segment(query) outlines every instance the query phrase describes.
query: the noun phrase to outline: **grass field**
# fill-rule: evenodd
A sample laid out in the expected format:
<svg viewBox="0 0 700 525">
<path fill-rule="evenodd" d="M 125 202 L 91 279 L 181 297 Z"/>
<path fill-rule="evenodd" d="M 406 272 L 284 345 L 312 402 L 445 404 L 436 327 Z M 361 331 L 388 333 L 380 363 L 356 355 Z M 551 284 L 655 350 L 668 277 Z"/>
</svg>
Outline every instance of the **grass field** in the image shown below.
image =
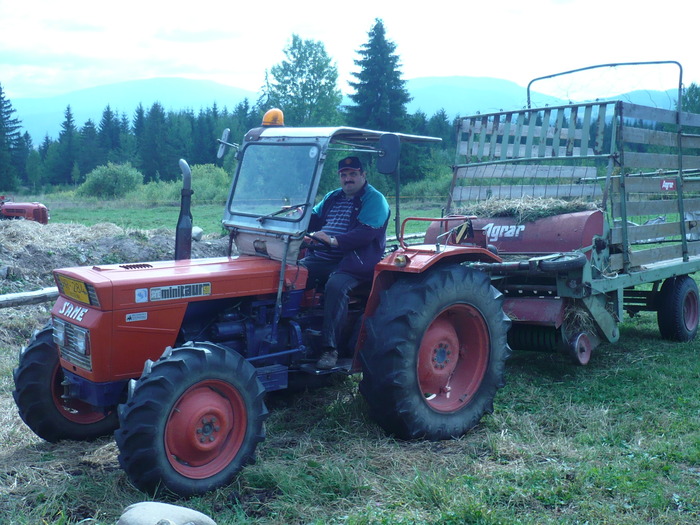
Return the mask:
<svg viewBox="0 0 700 525">
<path fill-rule="evenodd" d="M 357 388 L 358 377 L 349 377 L 330 387 L 297 394 L 278 393 L 268 397 L 267 439 L 258 449 L 258 462 L 244 469 L 233 484 L 205 496 L 172 503 L 193 507 L 211 516 L 219 524 L 602 524 L 700 524 L 700 342 L 672 343 L 660 339 L 654 314 L 644 313 L 622 324 L 619 344 L 599 346 L 587 367 L 573 366 L 564 356 L 516 351 L 508 363 L 506 385 L 497 395 L 494 413 L 483 418 L 479 426 L 460 439 L 440 442 L 404 442 L 387 437 L 370 418 Z M 33 434 L 20 420 L 12 399 L 12 368 L 16 365 L 17 351 L 38 321 L 48 316 L 47 305 L 4 310 L 1 328 L 12 342 L 0 348 L 0 522 L 10 524 L 114 524 L 126 505 L 149 498 L 133 488 L 119 467 L 115 442 L 109 437 L 90 443 L 45 443 Z M 85 221 L 85 211 L 54 210 L 51 219 Z M 147 211 L 155 223 L 162 218 L 174 225 L 178 209 Z M 115 210 L 125 220 L 137 220 L 140 210 Z M 126 226 L 99 211 L 100 219 Z M 195 209 L 195 224 L 206 215 Z M 407 206 L 402 218 L 413 213 Z"/>
<path fill-rule="evenodd" d="M 168 206 L 150 207 L 146 209 L 140 208 L 134 208 L 125 203 L 109 203 L 101 206 L 91 205 L 87 208 L 71 203 L 67 205 L 59 202 L 45 201 L 50 211 L 52 222 L 74 222 L 87 225 L 92 225 L 102 222 L 110 222 L 126 229 L 144 229 L 167 228 L 174 229 L 179 215 L 179 203 L 173 203 Z M 202 228 L 205 234 L 213 234 L 222 233 L 221 222 L 223 215 L 224 203 L 192 205 L 193 224 Z M 400 210 L 400 217 L 401 221 L 410 216 L 419 217 L 440 217 L 441 212 L 439 204 L 422 204 L 414 202 L 401 203 Z M 412 233 L 426 230 L 427 224 L 423 222 L 411 222 L 407 227 L 407 232 Z M 386 235 L 394 235 L 395 204 L 390 202 L 392 213 Z"/>
</svg>

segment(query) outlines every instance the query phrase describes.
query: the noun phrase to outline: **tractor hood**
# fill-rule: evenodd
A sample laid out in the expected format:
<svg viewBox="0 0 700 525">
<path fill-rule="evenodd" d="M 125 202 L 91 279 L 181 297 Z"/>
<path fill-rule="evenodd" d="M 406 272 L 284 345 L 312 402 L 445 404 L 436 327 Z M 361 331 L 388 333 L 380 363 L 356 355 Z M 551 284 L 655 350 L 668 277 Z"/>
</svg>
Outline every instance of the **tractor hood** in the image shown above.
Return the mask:
<svg viewBox="0 0 700 525">
<path fill-rule="evenodd" d="M 66 298 L 99 310 L 118 310 L 138 307 L 142 309 L 180 302 L 216 299 L 222 297 L 246 297 L 276 293 L 279 281 L 280 263 L 272 260 L 254 256 L 229 257 L 140 263 L 67 268 L 54 270 L 54 276 L 60 293 Z M 292 289 L 304 289 L 308 272 L 302 267 L 288 265 L 285 274 L 286 287 Z"/>
</svg>

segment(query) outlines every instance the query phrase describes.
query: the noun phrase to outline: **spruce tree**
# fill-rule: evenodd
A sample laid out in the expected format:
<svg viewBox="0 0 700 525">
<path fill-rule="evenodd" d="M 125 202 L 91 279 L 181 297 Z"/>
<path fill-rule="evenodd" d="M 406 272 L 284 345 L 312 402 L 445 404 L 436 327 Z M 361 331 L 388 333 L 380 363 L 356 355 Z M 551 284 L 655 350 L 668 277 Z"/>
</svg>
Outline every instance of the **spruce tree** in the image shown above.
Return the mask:
<svg viewBox="0 0 700 525">
<path fill-rule="evenodd" d="M 109 104 L 103 111 L 99 125 L 97 125 L 99 146 L 103 157 L 100 164 L 104 164 L 108 161 L 112 161 L 119 156 L 119 152 L 121 145 L 120 122 L 118 117 L 111 109 Z"/>
<path fill-rule="evenodd" d="M 133 163 L 139 170 L 144 171 L 144 160 L 148 154 L 145 150 L 145 128 L 146 112 L 141 103 L 140 102 L 134 113 L 132 128 L 132 131 L 134 138 L 135 158 Z"/>
<path fill-rule="evenodd" d="M 89 118 L 80 130 L 78 135 L 79 141 L 78 155 L 77 164 L 79 172 L 84 175 L 90 172 L 104 162 L 104 158 L 103 153 L 99 145 L 99 140 L 98 131 L 93 121 Z M 83 180 L 77 180 L 78 184 Z"/>
<path fill-rule="evenodd" d="M 406 105 L 411 99 L 401 75 L 399 57 L 395 54 L 396 44 L 386 39 L 385 29 L 381 19 L 377 19 L 368 34 L 369 40 L 357 51 L 361 58 L 354 61 L 361 71 L 352 73 L 357 80 L 348 84 L 356 91 L 348 96 L 354 104 L 346 108 L 348 121 L 351 126 L 389 131 L 400 131 L 407 127 L 406 119 L 407 115 Z"/>
<path fill-rule="evenodd" d="M 68 105 L 64 113 L 65 117 L 59 133 L 58 141 L 50 145 L 47 152 L 45 162 L 45 166 L 50 182 L 54 184 L 68 184 L 72 182 L 73 170 L 78 158 L 78 132 L 70 105 Z"/>
<path fill-rule="evenodd" d="M 175 127 L 171 130 L 168 123 L 173 121 L 172 116 L 167 116 L 163 106 L 158 102 L 154 102 L 144 117 L 143 132 L 140 153 L 140 167 L 145 177 L 145 182 L 161 180 L 175 180 L 179 175 L 177 162 L 179 157 L 186 156 L 186 152 L 174 150 L 171 143 L 175 138 Z"/>
<path fill-rule="evenodd" d="M 0 83 L 0 192 L 10 190 L 15 190 L 18 184 L 18 174 L 17 163 L 21 137 L 20 128 L 20 122 L 17 118 L 13 117 L 14 109 L 9 99 L 6 98 Z"/>
</svg>

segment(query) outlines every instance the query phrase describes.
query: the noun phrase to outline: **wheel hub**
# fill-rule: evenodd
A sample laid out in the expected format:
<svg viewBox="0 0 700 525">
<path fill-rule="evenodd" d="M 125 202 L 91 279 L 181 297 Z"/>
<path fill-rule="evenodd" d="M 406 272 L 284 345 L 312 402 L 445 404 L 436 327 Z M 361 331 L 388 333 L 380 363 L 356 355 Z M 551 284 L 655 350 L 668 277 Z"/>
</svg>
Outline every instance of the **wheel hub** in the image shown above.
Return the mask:
<svg viewBox="0 0 700 525">
<path fill-rule="evenodd" d="M 438 344 L 438 347 L 433 350 L 433 367 L 437 369 L 442 369 L 450 363 L 450 359 L 452 352 L 447 344 L 442 342 Z"/>
<path fill-rule="evenodd" d="M 457 363 L 459 351 L 459 341 L 455 330 L 449 320 L 439 318 L 433 322 L 427 331 L 423 339 L 422 349 L 429 349 L 429 359 L 419 359 L 419 381 L 426 395 L 435 394 L 443 390 Z"/>
<path fill-rule="evenodd" d="M 216 434 L 218 434 L 221 428 L 217 423 L 216 417 L 212 417 L 208 420 L 206 417 L 201 419 L 202 426 L 196 429 L 196 433 L 200 435 L 199 439 L 200 443 L 204 443 L 208 441 L 213 442 L 216 438 Z"/>
</svg>

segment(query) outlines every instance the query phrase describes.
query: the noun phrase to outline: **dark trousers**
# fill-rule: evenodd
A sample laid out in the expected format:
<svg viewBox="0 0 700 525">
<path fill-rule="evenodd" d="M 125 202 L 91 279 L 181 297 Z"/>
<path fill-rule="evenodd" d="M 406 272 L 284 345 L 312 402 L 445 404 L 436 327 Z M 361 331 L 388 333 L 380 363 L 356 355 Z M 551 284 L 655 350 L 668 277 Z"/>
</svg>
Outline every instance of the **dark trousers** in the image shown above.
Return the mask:
<svg viewBox="0 0 700 525">
<path fill-rule="evenodd" d="M 336 271 L 338 261 L 328 261 L 310 256 L 299 261 L 309 270 L 309 278 L 307 284 L 307 289 L 313 288 L 325 283 L 324 302 L 324 311 L 322 333 L 322 342 L 324 347 L 330 349 L 338 349 L 338 339 L 347 320 L 348 306 L 348 293 L 363 281 L 347 273 Z"/>
</svg>

